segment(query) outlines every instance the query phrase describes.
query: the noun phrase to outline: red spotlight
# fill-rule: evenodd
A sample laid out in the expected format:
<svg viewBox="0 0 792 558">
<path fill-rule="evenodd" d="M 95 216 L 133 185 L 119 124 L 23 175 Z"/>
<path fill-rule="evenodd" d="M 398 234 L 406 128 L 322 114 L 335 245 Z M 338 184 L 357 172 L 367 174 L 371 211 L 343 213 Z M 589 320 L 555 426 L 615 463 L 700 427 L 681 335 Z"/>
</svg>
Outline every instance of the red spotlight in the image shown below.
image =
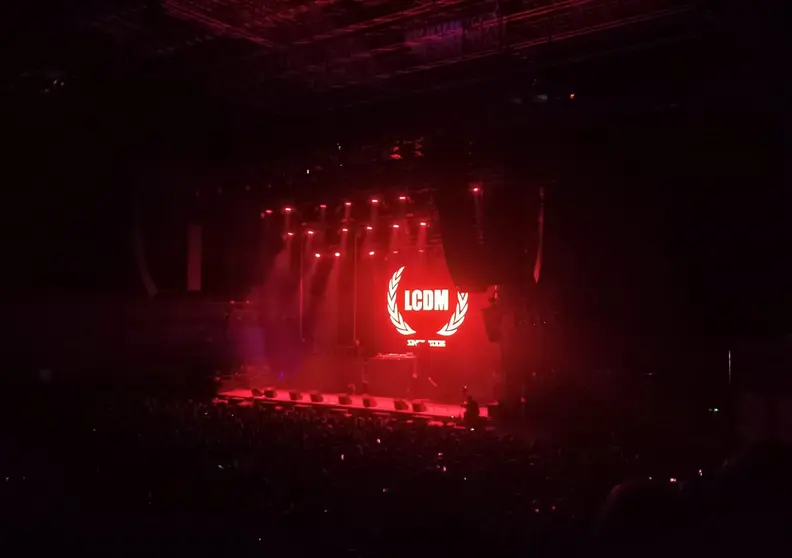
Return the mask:
<svg viewBox="0 0 792 558">
<path fill-rule="evenodd" d="M 327 205 L 326 207 L 326 204 L 321 204 L 319 207 L 322 209 L 326 209 Z"/>
<path fill-rule="evenodd" d="M 374 251 L 370 251 L 369 254 L 371 256 L 372 256 L 376 253 Z"/>
<path fill-rule="evenodd" d="M 335 252 L 334 255 L 335 257 L 339 257 L 342 255 L 338 252 Z"/>
<path fill-rule="evenodd" d="M 399 196 L 398 200 L 399 199 L 401 201 L 406 201 L 406 196 Z"/>
<path fill-rule="evenodd" d="M 315 257 L 318 258 L 322 257 L 321 256 L 321 254 L 319 253 L 315 253 Z"/>
<path fill-rule="evenodd" d="M 478 187 L 474 187 L 473 189 L 472 187 L 472 192 L 474 193 L 478 193 L 480 192 L 480 188 Z"/>
<path fill-rule="evenodd" d="M 370 231 L 374 229 L 373 228 L 372 226 L 366 226 L 366 230 Z"/>
<path fill-rule="evenodd" d="M 270 215 L 274 212 L 270 209 L 266 209 L 268 210 L 265 210 L 265 214 L 268 215 Z"/>
<path fill-rule="evenodd" d="M 348 228 L 342 228 L 342 230 L 341 228 L 342 232 L 348 232 Z"/>
<path fill-rule="evenodd" d="M 288 237 L 293 237 L 294 235 L 294 233 L 292 232 L 288 232 L 286 233 Z"/>
<path fill-rule="evenodd" d="M 313 230 L 309 230 L 305 232 L 309 235 L 313 235 L 314 233 L 314 231 Z"/>
<path fill-rule="evenodd" d="M 422 222 L 419 223 L 421 227 L 426 227 L 427 225 L 427 223 L 422 221 Z"/>
<path fill-rule="evenodd" d="M 289 213 L 292 212 L 292 208 L 290 207 L 285 207 L 284 210 L 285 213 Z"/>
<path fill-rule="evenodd" d="M 396 229 L 400 228 L 399 227 L 399 225 L 397 224 L 393 224 L 393 228 Z"/>
<path fill-rule="evenodd" d="M 353 204 L 352 203 L 347 201 L 344 205 L 347 207 L 349 207 Z"/>
<path fill-rule="evenodd" d="M 372 198 L 371 201 L 372 204 L 378 204 L 379 202 L 380 201 L 376 198 Z"/>
</svg>

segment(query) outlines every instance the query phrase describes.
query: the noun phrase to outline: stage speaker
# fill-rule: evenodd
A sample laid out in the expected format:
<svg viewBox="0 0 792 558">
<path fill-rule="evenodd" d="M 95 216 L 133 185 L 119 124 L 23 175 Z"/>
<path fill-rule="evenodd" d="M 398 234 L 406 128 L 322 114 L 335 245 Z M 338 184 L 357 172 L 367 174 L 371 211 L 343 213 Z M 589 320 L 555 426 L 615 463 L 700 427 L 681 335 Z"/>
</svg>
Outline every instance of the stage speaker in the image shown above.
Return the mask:
<svg viewBox="0 0 792 558">
<path fill-rule="evenodd" d="M 425 402 L 420 400 L 417 400 L 412 402 L 412 406 L 413 412 L 420 413 L 426 412 L 426 406 Z"/>
<path fill-rule="evenodd" d="M 346 394 L 339 394 L 338 398 L 339 402 L 339 404 L 344 405 L 350 405 L 352 404 L 352 400 L 350 396 Z"/>
<path fill-rule="evenodd" d="M 263 392 L 260 390 L 255 388 L 251 390 L 252 396 L 253 397 L 259 397 L 263 396 Z"/>
<path fill-rule="evenodd" d="M 310 394 L 310 398 L 311 402 L 316 403 L 323 403 L 324 401 L 323 395 L 320 392 L 316 391 L 312 391 Z"/>
<path fill-rule="evenodd" d="M 376 407 L 376 400 L 372 397 L 368 396 L 364 396 L 363 399 L 363 405 L 368 408 L 375 407 Z"/>
<path fill-rule="evenodd" d="M 502 313 L 499 307 L 495 305 L 492 305 L 482 310 L 482 311 L 486 334 L 490 342 L 496 343 L 501 341 L 501 329 Z"/>
<path fill-rule="evenodd" d="M 405 401 L 401 399 L 398 399 L 394 400 L 394 406 L 395 410 L 400 411 L 408 411 L 409 409 L 409 404 Z"/>
<path fill-rule="evenodd" d="M 264 390 L 264 394 L 266 397 L 271 399 L 276 397 L 277 393 L 277 391 L 273 388 L 267 388 Z"/>
<path fill-rule="evenodd" d="M 302 399 L 302 393 L 296 390 L 291 390 L 289 393 L 290 400 L 295 401 L 301 401 Z"/>
</svg>

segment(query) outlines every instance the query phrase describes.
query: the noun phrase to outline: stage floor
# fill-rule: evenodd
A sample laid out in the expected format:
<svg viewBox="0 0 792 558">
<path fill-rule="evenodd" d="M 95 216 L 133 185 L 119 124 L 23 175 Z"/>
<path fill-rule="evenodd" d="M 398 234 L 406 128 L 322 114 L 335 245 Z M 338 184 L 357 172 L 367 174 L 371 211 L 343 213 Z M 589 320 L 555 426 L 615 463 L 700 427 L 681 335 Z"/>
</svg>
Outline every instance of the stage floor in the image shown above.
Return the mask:
<svg viewBox="0 0 792 558">
<path fill-rule="evenodd" d="M 297 402 L 289 398 L 289 390 L 283 389 L 277 389 L 275 397 L 271 398 L 263 396 L 251 397 L 251 391 L 247 389 L 230 389 L 218 391 L 218 399 L 255 400 L 270 402 L 280 402 L 297 406 L 312 406 L 342 409 L 356 409 L 374 412 L 394 413 L 396 414 L 446 420 L 459 418 L 463 412 L 461 405 L 448 405 L 425 400 L 421 400 L 425 405 L 426 410 L 422 412 L 415 412 L 411 409 L 407 411 L 397 411 L 394 406 L 395 398 L 376 396 L 372 396 L 376 403 L 376 407 L 364 407 L 362 395 L 351 395 L 351 405 L 344 405 L 339 402 L 339 393 L 322 393 L 324 402 L 318 403 L 310 401 L 310 392 L 301 392 L 303 398 Z M 480 408 L 480 417 L 488 418 L 487 407 L 483 404 Z"/>
</svg>

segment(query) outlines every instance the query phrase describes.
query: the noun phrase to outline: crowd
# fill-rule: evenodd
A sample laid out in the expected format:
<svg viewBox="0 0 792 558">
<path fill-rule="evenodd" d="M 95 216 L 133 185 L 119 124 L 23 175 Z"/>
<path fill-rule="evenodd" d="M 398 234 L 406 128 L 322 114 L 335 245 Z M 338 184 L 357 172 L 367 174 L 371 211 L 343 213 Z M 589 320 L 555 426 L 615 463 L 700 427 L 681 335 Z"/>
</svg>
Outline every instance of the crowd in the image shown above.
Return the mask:
<svg viewBox="0 0 792 558">
<path fill-rule="evenodd" d="M 3 408 L 0 498 L 4 541 L 18 540 L 27 555 L 40 545 L 72 551 L 150 553 L 173 549 L 192 554 L 247 551 L 360 556 L 489 555 L 590 554 L 592 545 L 640 544 L 645 551 L 681 544 L 679 535 L 692 533 L 722 541 L 736 523 L 762 513 L 762 527 L 775 522 L 772 494 L 779 493 L 785 474 L 768 474 L 784 457 L 764 453 L 750 462 L 754 468 L 730 481 L 727 471 L 742 470 L 744 465 L 723 469 L 721 457 L 655 447 L 640 435 L 625 442 L 616 436 L 568 444 L 502 429 L 438 426 L 419 421 L 298 408 L 253 407 L 193 401 L 126 396 L 87 398 L 42 392 L 35 400 L 11 401 Z"/>
</svg>

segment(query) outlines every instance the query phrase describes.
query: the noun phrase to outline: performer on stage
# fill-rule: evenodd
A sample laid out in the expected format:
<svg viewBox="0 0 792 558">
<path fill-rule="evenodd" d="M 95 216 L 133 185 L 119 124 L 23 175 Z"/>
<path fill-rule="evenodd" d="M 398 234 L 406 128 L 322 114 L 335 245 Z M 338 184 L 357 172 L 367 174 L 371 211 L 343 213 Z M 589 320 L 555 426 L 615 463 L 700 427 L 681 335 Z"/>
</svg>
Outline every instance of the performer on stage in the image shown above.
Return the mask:
<svg viewBox="0 0 792 558">
<path fill-rule="evenodd" d="M 466 426 L 470 427 L 474 427 L 478 423 L 480 415 L 480 409 L 478 403 L 474 400 L 472 396 L 468 396 L 465 404 L 464 421 Z"/>
</svg>

